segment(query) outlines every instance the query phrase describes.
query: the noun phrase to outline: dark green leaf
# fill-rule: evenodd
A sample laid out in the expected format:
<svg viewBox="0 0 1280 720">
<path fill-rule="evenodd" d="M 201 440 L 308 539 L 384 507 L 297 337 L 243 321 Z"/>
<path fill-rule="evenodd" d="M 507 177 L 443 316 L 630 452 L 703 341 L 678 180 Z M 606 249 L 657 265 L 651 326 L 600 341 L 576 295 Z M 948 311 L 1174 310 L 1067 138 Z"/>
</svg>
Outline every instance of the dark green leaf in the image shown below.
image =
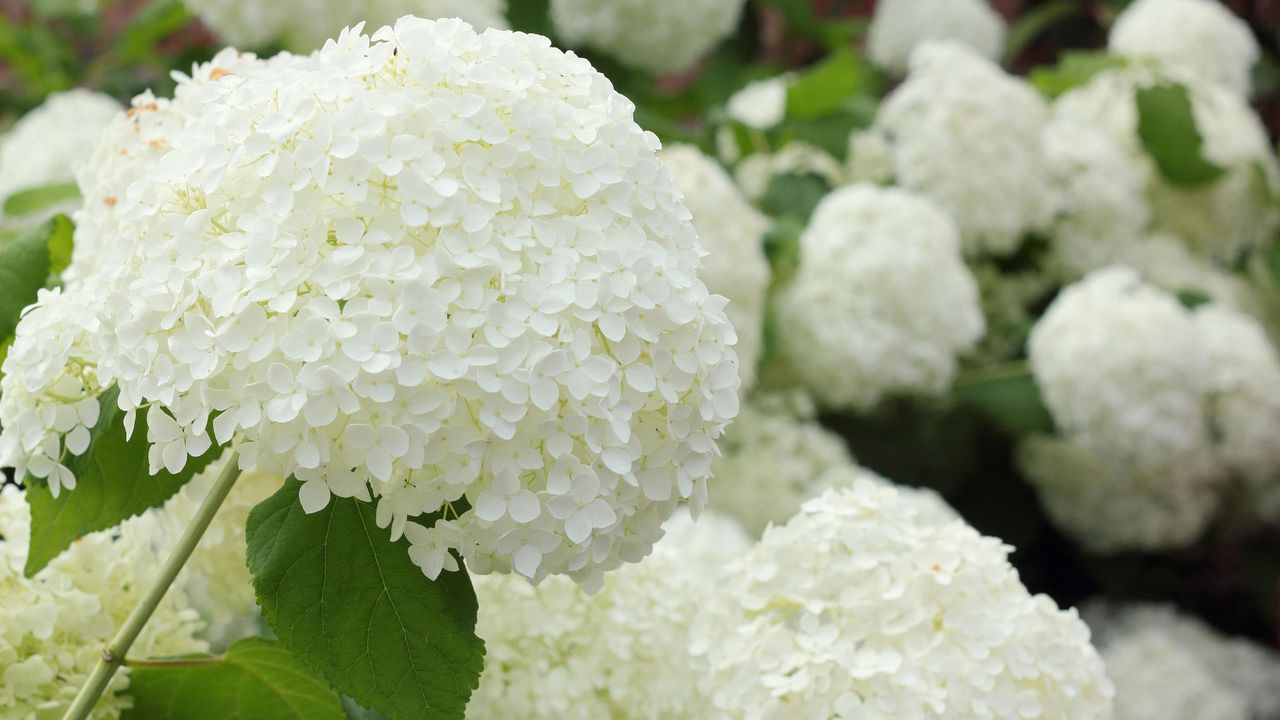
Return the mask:
<svg viewBox="0 0 1280 720">
<path fill-rule="evenodd" d="M 1039 36 L 1055 25 L 1067 19 L 1083 15 L 1087 8 L 1077 0 L 1053 0 L 1021 13 L 1009 30 L 1004 56 L 1005 63 L 1011 62 Z"/>
<path fill-rule="evenodd" d="M 245 638 L 233 644 L 218 663 L 131 668 L 129 690 L 134 706 L 124 712 L 122 720 L 346 720 L 339 696 L 325 681 L 308 670 L 278 643 L 256 638 Z"/>
<path fill-rule="evenodd" d="M 149 472 L 147 433 L 145 412 L 138 413 L 131 439 L 125 438 L 124 415 L 117 405 L 118 389 L 114 385 L 99 397 L 100 419 L 91 432 L 90 445 L 83 455 L 64 458 L 64 464 L 77 476 L 74 490 L 63 489 L 58 498 L 54 499 L 47 483 L 28 478 L 26 497 L 32 514 L 30 548 L 24 572 L 30 578 L 84 534 L 110 528 L 135 515 L 162 504 L 221 453 L 216 445 L 199 458 L 189 458 L 183 471 L 175 475 L 163 470 L 153 476 Z"/>
<path fill-rule="evenodd" d="M 1176 295 L 1182 305 L 1188 309 L 1193 309 L 1211 302 L 1213 298 L 1201 291 L 1192 289 L 1188 289 L 1177 292 Z"/>
<path fill-rule="evenodd" d="M 390 541 L 387 529 L 377 527 L 373 505 L 353 499 L 332 498 L 324 510 L 307 515 L 298 501 L 299 482 L 292 480 L 253 510 L 247 524 L 248 560 L 260 606 L 279 639 L 306 665 L 321 673 L 343 694 L 393 720 L 416 718 L 462 718 L 483 666 L 484 644 L 474 633 L 478 603 L 466 572 L 442 573 L 436 581 L 428 580 L 408 557 L 408 540 Z"/>
<path fill-rule="evenodd" d="M 1126 63 L 1123 59 L 1100 51 L 1069 51 L 1062 54 L 1057 65 L 1038 67 L 1030 73 L 1029 80 L 1041 93 L 1051 98 L 1055 98 L 1073 89 L 1089 82 L 1095 75 L 1110 69 L 1121 67 Z"/>
<path fill-rule="evenodd" d="M 779 218 L 791 218 L 803 224 L 807 222 L 815 207 L 830 190 L 826 181 L 817 175 L 807 174 L 787 174 L 778 175 L 772 178 L 761 201 L 761 207 L 766 213 Z"/>
<path fill-rule="evenodd" d="M 786 119 L 803 119 L 820 117 L 837 111 L 851 98 L 861 90 L 864 84 L 865 67 L 853 52 L 847 49 L 841 49 L 831 54 L 819 64 L 808 70 L 790 82 L 787 89 L 786 108 Z"/>
<path fill-rule="evenodd" d="M 5 201 L 3 208 L 4 214 L 12 216 L 20 216 L 36 212 L 79 197 L 79 189 L 75 183 L 61 183 L 37 187 L 15 193 L 9 196 Z"/>
<path fill-rule="evenodd" d="M 510 3 L 507 12 L 509 22 L 513 30 L 548 36 L 552 35 L 553 30 L 549 14 L 549 0 L 516 0 Z"/>
<path fill-rule="evenodd" d="M 761 4 L 779 8 L 789 23 L 802 33 L 817 37 L 821 31 L 821 26 L 814 12 L 811 0 L 761 0 Z"/>
<path fill-rule="evenodd" d="M 51 255 L 56 254 L 60 256 L 65 245 L 69 244 L 73 226 L 65 216 L 59 215 L 47 221 L 19 238 L 0 246 L 0 340 L 12 337 L 23 309 L 36 301 L 39 290 L 44 287 L 51 272 Z"/>
<path fill-rule="evenodd" d="M 156 56 L 158 42 L 189 24 L 192 19 L 181 0 L 156 0 L 145 5 L 142 10 L 135 14 L 114 44 L 117 62 L 128 62 L 147 59 Z"/>
<path fill-rule="evenodd" d="M 1138 134 L 1144 146 L 1166 179 L 1172 184 L 1185 187 L 1198 187 L 1216 180 L 1225 173 L 1225 169 L 1207 160 L 1203 155 L 1203 139 L 1196 124 L 1188 89 L 1183 85 L 1169 83 L 1142 88 L 1134 95 L 1138 113 Z"/>
<path fill-rule="evenodd" d="M 1053 431 L 1052 417 L 1044 405 L 1029 366 L 1024 360 L 986 369 L 959 378 L 955 385 L 955 392 L 960 402 L 986 417 L 999 428 L 1014 435 Z"/>
</svg>

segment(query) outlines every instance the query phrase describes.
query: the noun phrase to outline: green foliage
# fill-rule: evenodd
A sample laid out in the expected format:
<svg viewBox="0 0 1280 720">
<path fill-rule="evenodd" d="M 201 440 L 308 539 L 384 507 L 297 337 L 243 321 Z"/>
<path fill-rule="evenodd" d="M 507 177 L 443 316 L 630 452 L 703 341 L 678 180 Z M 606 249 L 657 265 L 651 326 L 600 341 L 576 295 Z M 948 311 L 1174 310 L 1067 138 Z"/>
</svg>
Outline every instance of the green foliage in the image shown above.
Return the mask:
<svg viewBox="0 0 1280 720">
<path fill-rule="evenodd" d="M 247 526 L 248 560 L 260 606 L 279 639 L 307 666 L 321 673 L 340 691 L 366 707 L 397 720 L 413 718 L 462 718 L 483 666 L 484 644 L 474 633 L 478 604 L 466 572 L 442 573 L 436 581 L 428 580 L 409 558 L 407 540 L 390 541 L 387 530 L 377 526 L 373 504 L 334 497 L 324 509 L 308 516 L 298 501 L 299 482 L 292 480 L 251 512 Z"/>
<path fill-rule="evenodd" d="M 1028 363 L 1020 361 L 985 369 L 963 376 L 956 381 L 954 389 L 959 401 L 985 417 L 999 428 L 1012 435 L 1052 432 L 1053 428 L 1052 417 L 1043 402 Z"/>
<path fill-rule="evenodd" d="M 1095 75 L 1108 70 L 1125 66 L 1125 59 L 1100 51 L 1069 51 L 1062 53 L 1057 65 L 1038 67 L 1031 71 L 1028 78 L 1032 85 L 1048 98 L 1055 98 L 1089 82 Z"/>
<path fill-rule="evenodd" d="M 157 51 L 159 41 L 186 26 L 192 19 L 181 0 L 159 0 L 148 3 L 137 14 L 132 17 L 115 43 L 115 60 L 126 63 L 161 59 Z"/>
<path fill-rule="evenodd" d="M 786 103 L 786 119 L 810 119 L 829 114 L 838 110 L 866 85 L 865 75 L 869 72 L 864 63 L 848 49 L 840 49 L 809 70 L 797 77 L 788 85 Z"/>
<path fill-rule="evenodd" d="M 772 178 L 761 201 L 761 207 L 769 215 L 780 218 L 788 218 L 798 222 L 802 225 L 806 223 L 816 206 L 830 190 L 826 181 L 817 175 L 784 173 Z"/>
<path fill-rule="evenodd" d="M 509 22 L 513 30 L 548 36 L 552 35 L 552 26 L 549 13 L 549 0 L 517 0 L 509 4 L 507 14 Z"/>
<path fill-rule="evenodd" d="M 48 278 L 65 267 L 64 261 L 69 261 L 71 240 L 74 227 L 66 216 L 58 215 L 20 237 L 0 246 L 0 343 L 12 337 L 23 309 L 36 301 L 39 290 L 45 286 Z"/>
<path fill-rule="evenodd" d="M 1054 26 L 1065 20 L 1079 17 L 1085 13 L 1086 7 L 1077 0 L 1053 0 L 1029 9 L 1020 15 L 1009 30 L 1005 47 L 1004 60 L 1008 64 L 1037 38 Z"/>
<path fill-rule="evenodd" d="M 221 453 L 216 445 L 199 458 L 190 458 L 181 473 L 172 474 L 162 469 L 155 476 L 149 473 L 147 433 L 145 412 L 138 413 L 132 435 L 126 438 L 125 413 L 117 407 L 118 389 L 113 385 L 99 397 L 100 417 L 91 434 L 90 445 L 83 455 L 64 457 L 63 463 L 77 476 L 75 490 L 63 488 L 58 498 L 54 498 L 47 483 L 28 477 L 25 496 L 32 512 L 30 548 L 24 572 L 27 577 L 33 576 L 84 534 L 114 527 L 124 520 L 162 504 Z"/>
<path fill-rule="evenodd" d="M 1213 182 L 1225 174 L 1225 169 L 1207 160 L 1203 154 L 1203 139 L 1196 124 L 1188 89 L 1182 84 L 1169 83 L 1142 88 L 1136 92 L 1135 98 L 1138 114 L 1138 134 L 1146 150 L 1155 162 L 1164 178 L 1174 185 L 1193 188 Z"/>
<path fill-rule="evenodd" d="M 75 183 L 60 183 L 37 187 L 12 194 L 5 200 L 3 211 L 5 215 L 14 216 L 21 216 L 36 212 L 79 197 L 79 189 Z"/>
<path fill-rule="evenodd" d="M 343 720 L 345 716 L 337 693 L 323 680 L 306 669 L 278 643 L 256 638 L 247 638 L 234 643 L 221 658 L 206 664 L 134 667 L 131 671 L 129 690 L 134 706 L 124 712 L 122 720 Z"/>
</svg>

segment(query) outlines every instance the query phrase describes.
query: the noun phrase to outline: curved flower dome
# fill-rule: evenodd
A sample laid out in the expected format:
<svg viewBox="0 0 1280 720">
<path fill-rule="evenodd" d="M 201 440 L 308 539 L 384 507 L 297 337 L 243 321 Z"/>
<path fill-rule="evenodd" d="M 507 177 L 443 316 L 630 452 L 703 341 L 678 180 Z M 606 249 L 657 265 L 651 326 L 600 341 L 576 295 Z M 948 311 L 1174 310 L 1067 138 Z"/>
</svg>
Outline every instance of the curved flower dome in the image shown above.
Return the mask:
<svg viewBox="0 0 1280 720">
<path fill-rule="evenodd" d="M 978 718 L 1103 720 L 1110 717 L 1111 688 L 1085 626 L 1074 610 L 1061 611 L 1049 597 L 1030 595 L 1007 560 L 1008 546 L 984 536 L 940 508 L 935 496 L 901 492 L 882 482 L 863 480 L 851 488 L 831 490 L 809 502 L 787 525 L 770 528 L 752 552 L 726 569 L 714 603 L 704 604 L 693 628 L 694 649 L 709 665 L 703 688 L 715 709 L 704 717 L 751 720 L 803 718 Z"/>
<path fill-rule="evenodd" d="M 950 0 L 940 3 L 929 0 L 878 0 L 868 32 L 868 54 L 876 64 L 898 74 L 906 74 L 913 50 L 928 41 L 949 40 L 964 44 L 989 60 L 998 61 L 1004 46 L 1007 29 L 1005 21 L 986 0 Z"/>
<path fill-rule="evenodd" d="M 657 74 L 664 74 L 687 69 L 711 51 L 737 28 L 746 0 L 550 0 L 550 13 L 558 35 L 572 45 L 585 45 L 609 54 L 626 65 Z"/>
<path fill-rule="evenodd" d="M 1258 42 L 1248 24 L 1218 0 L 1135 0 L 1118 16 L 1110 32 L 1108 46 L 1113 53 L 1133 58 L 1155 60 L 1168 70 L 1191 81 L 1219 85 L 1246 97 L 1250 87 L 1250 71 L 1261 55 Z"/>
<path fill-rule="evenodd" d="M 584 60 L 554 49 L 544 37 L 494 30 L 478 34 L 462 21 L 405 18 L 369 37 L 353 29 L 307 58 L 285 54 L 265 61 L 227 51 L 233 69 L 182 79 L 174 99 L 185 116 L 166 153 L 117 196 L 115 223 L 123 242 L 104 263 L 93 301 L 102 330 L 88 338 L 96 362 L 81 384 L 119 387 L 121 409 L 146 412 L 153 467 L 176 471 L 214 443 L 236 442 L 243 466 L 303 480 L 302 506 L 315 512 L 334 494 L 377 501 L 379 523 L 414 543 L 413 557 L 433 577 L 457 549 L 476 572 L 515 571 L 535 581 L 555 572 L 597 582 L 601 571 L 644 556 L 678 503 L 701 506 L 717 438 L 737 410 L 739 377 L 723 298 L 709 294 L 698 276 L 700 258 L 691 217 L 657 155 L 658 140 L 633 122 L 633 106 Z M 0 455 L 21 468 L 57 458 L 59 438 L 32 424 L 28 404 L 10 400 L 10 384 L 29 372 L 15 360 L 22 343 L 40 344 L 44 334 L 30 314 L 5 368 Z M 427 530 L 411 520 L 448 504 L 451 518 Z M 56 375 L 56 354 L 27 353 L 46 375 Z M 93 418 L 70 416 L 71 430 Z"/>
</svg>

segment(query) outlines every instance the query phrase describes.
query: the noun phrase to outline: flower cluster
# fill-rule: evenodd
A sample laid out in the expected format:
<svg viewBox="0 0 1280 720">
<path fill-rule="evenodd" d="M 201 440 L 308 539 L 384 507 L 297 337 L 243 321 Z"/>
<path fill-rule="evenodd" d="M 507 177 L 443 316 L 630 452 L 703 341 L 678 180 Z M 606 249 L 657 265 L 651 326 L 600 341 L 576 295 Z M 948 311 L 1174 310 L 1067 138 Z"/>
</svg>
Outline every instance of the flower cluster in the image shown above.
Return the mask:
<svg viewBox="0 0 1280 720">
<path fill-rule="evenodd" d="M 506 16 L 507 0 L 327 0 L 318 3 L 313 0 L 260 2 L 256 0 L 183 0 L 186 6 L 223 40 L 233 46 L 257 48 L 278 40 L 298 52 L 308 52 L 319 48 L 346 26 L 361 22 L 376 27 L 393 23 L 402 16 L 411 14 L 427 18 L 460 18 L 479 29 L 508 27 Z"/>
<path fill-rule="evenodd" d="M 1135 0 L 1117 19 L 1109 35 L 1109 49 L 1120 56 L 1157 61 L 1169 71 L 1192 82 L 1218 85 L 1246 97 L 1250 84 L 1250 71 L 1261 55 L 1257 40 L 1248 25 L 1217 0 Z"/>
<path fill-rule="evenodd" d="M 657 74 L 676 72 L 692 66 L 735 30 L 741 16 L 745 0 L 550 0 L 551 18 L 560 37 L 572 45 L 586 45 L 611 55 L 626 65 Z"/>
<path fill-rule="evenodd" d="M 867 49 L 869 56 L 876 64 L 897 74 L 906 74 L 913 50 L 929 41 L 948 40 L 965 44 L 989 60 L 998 60 L 1005 43 L 1006 25 L 1002 17 L 984 0 L 949 0 L 942 4 L 929 0 L 881 0 L 876 3 L 875 12 L 868 30 Z"/>
<path fill-rule="evenodd" d="M 1244 640 L 1226 638 L 1198 620 L 1163 605 L 1112 606 L 1101 602 L 1087 605 L 1083 615 L 1093 631 L 1109 675 L 1116 687 L 1115 710 L 1116 720 L 1266 720 L 1280 715 L 1280 657 L 1273 651 Z"/>
<path fill-rule="evenodd" d="M 755 719 L 839 717 L 986 718 L 1109 718 L 1111 688 L 1085 626 L 1073 611 L 1060 611 L 1049 597 L 1029 595 L 1006 558 L 1010 549 L 914 496 L 877 482 L 863 481 L 851 488 L 830 491 L 808 503 L 786 526 L 770 528 L 755 549 L 728 568 L 719 585 L 722 601 L 705 606 L 693 626 L 694 651 L 709 664 L 702 688 L 715 708 L 704 717 Z"/>
<path fill-rule="evenodd" d="M 716 439 L 737 410 L 739 375 L 723 298 L 709 294 L 698 276 L 700 255 L 690 215 L 657 155 L 657 139 L 634 124 L 631 106 L 585 61 L 552 48 L 546 38 L 407 17 L 369 37 L 351 30 L 313 55 L 258 59 L 229 52 L 232 70 L 203 69 L 180 82 L 173 105 L 183 110 L 170 150 L 115 194 L 112 223 L 123 242 L 112 247 L 93 300 L 102 318 L 93 340 L 98 388 L 118 384 L 121 409 L 146 412 L 153 467 L 175 472 L 212 445 L 237 441 L 243 466 L 303 480 L 302 504 L 309 512 L 325 506 L 331 494 L 377 500 L 379 523 L 409 537 L 415 559 L 433 578 L 458 550 L 476 573 L 515 571 L 535 581 L 557 572 L 596 582 L 600 572 L 644 555 L 679 502 L 701 506 Z M 35 403 L 10 399 L 6 376 L 3 449 L 22 472 L 60 429 L 12 422 Z M 47 347 L 25 353 L 16 345 L 5 372 L 29 376 L 36 395 L 60 369 Z M 470 508 L 428 529 L 409 520 L 464 498 Z M 18 333 L 40 346 L 51 321 L 32 312 Z"/>
<path fill-rule="evenodd" d="M 737 341 L 735 347 L 742 377 L 742 389 L 745 393 L 754 385 L 757 365 L 762 351 L 766 294 L 770 279 L 770 267 L 764 252 L 763 237 L 768 228 L 768 219 L 750 205 L 722 167 L 695 147 L 686 145 L 666 148 L 659 155 L 681 192 L 692 215 L 704 256 L 699 274 L 709 291 L 725 297 L 729 302 L 726 313 L 735 330 Z"/>
<path fill-rule="evenodd" d="M 961 228 L 966 252 L 1005 255 L 1017 250 L 1025 233 L 1048 226 L 1054 207 L 1042 137 L 1049 115 L 1047 105 L 1025 81 L 1005 74 L 999 67 L 966 46 L 950 41 L 926 43 L 914 52 L 908 78 L 887 97 L 870 132 L 881 136 L 888 147 L 892 176 L 898 185 L 927 196 L 953 216 Z"/>
<path fill-rule="evenodd" d="M 468 719 L 485 720 L 514 717 L 542 720 L 650 719 L 704 718 L 707 709 L 695 683 L 702 669 L 689 651 L 687 632 L 711 577 L 749 550 L 749 539 L 735 522 L 707 512 L 695 523 L 683 512 L 669 522 L 667 533 L 644 562 L 610 574 L 599 592 L 591 597 L 565 578 L 551 577 L 535 588 L 510 576 L 489 576 L 475 579 L 480 608 L 477 632 L 486 642 L 485 668 L 480 685 L 468 707 Z"/>
<path fill-rule="evenodd" d="M 76 166 L 95 147 L 99 135 L 119 111 L 119 104 L 107 95 L 77 89 L 52 95 L 40 106 L 24 116 L 0 140 L 0 204 L 16 193 L 54 184 L 74 183 Z M 39 219 L 55 211 L 66 211 L 74 207 L 74 203 L 49 208 Z M 18 221 L 22 227 L 32 223 L 25 217 Z M 12 218 L 6 218 L 8 224 L 16 221 Z"/>
<path fill-rule="evenodd" d="M 757 538 L 769 524 L 785 522 L 798 511 L 803 502 L 858 472 L 843 439 L 820 424 L 816 417 L 816 407 L 808 395 L 798 391 L 784 393 L 760 393 L 749 399 L 720 442 L 722 456 L 713 462 L 709 506 L 733 517 Z"/>
<path fill-rule="evenodd" d="M 800 266 L 776 302 L 778 332 L 787 361 L 822 405 L 868 410 L 888 394 L 937 394 L 949 387 L 957 365 L 957 354 L 973 346 L 983 333 L 984 325 L 975 281 L 962 260 L 956 226 L 944 212 L 928 200 L 899 189 L 857 185 L 839 189 L 822 199 L 800 240 Z"/>
<path fill-rule="evenodd" d="M 32 578 L 22 575 L 28 552 L 31 518 L 21 491 L 10 485 L 0 490 L 0 596 L 5 600 L 0 606 L 0 714 L 8 718 L 61 717 L 98 661 L 102 649 L 141 598 L 165 553 L 154 541 L 159 535 L 157 510 L 127 521 L 115 531 L 103 531 L 84 536 Z M 140 657 L 163 657 L 206 651 L 207 645 L 196 636 L 202 627 L 198 614 L 187 606 L 187 596 L 181 588 L 171 588 L 143 629 L 131 652 Z M 130 703 L 127 693 L 128 668 L 119 670 L 91 716 L 95 720 L 115 720 Z"/>
</svg>

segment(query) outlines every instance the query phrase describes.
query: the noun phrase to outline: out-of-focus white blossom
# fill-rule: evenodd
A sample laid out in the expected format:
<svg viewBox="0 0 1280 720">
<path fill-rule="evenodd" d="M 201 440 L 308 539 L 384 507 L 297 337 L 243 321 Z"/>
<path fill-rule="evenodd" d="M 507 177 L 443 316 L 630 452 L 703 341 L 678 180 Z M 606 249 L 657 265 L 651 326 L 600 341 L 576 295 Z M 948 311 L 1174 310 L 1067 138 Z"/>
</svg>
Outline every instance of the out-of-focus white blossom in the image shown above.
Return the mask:
<svg viewBox="0 0 1280 720">
<path fill-rule="evenodd" d="M 184 4 L 225 42 L 236 47 L 255 48 L 281 41 L 292 50 L 305 53 L 319 48 L 330 38 L 336 37 L 343 28 L 363 22 L 374 28 L 393 23 L 402 16 L 411 15 L 427 18 L 459 18 L 479 29 L 509 27 L 505 15 L 508 0 L 269 0 L 183 0 Z"/>
<path fill-rule="evenodd" d="M 751 82 L 733 94 L 727 102 L 726 111 L 730 118 L 756 130 L 768 130 L 780 124 L 785 116 L 788 87 L 788 77 L 784 75 Z"/>
<path fill-rule="evenodd" d="M 892 92 L 880 109 L 874 130 L 889 140 L 894 182 L 930 198 L 954 217 L 960 226 L 967 252 L 1003 255 L 1016 251 L 1026 232 L 1047 227 L 1054 207 L 1042 134 L 1048 120 L 1048 105 L 1024 80 L 1010 76 L 968 47 L 954 42 L 930 42 L 915 51 L 906 81 Z"/>
<path fill-rule="evenodd" d="M 120 110 L 120 105 L 109 96 L 80 88 L 52 95 L 41 105 L 25 115 L 0 140 L 0 206 L 15 193 L 56 184 L 74 183 L 76 166 L 94 152 L 99 136 Z M 68 212 L 80 204 L 78 200 L 51 206 L 34 217 L 7 218 L 6 222 L 18 222 L 20 227 L 30 226 L 56 212 Z"/>
<path fill-rule="evenodd" d="M 410 539 L 413 559 L 434 577 L 458 549 L 475 573 L 514 571 L 535 581 L 559 572 L 593 584 L 601 572 L 643 557 L 678 503 L 701 507 L 716 439 L 737 410 L 739 377 L 723 298 L 709 294 L 698 276 L 700 257 L 691 217 L 657 155 L 658 140 L 634 124 L 631 105 L 584 60 L 554 49 L 546 38 L 408 17 L 370 37 L 353 29 L 311 56 L 282 55 L 265 61 L 227 51 L 215 63 L 239 61 L 235 71 L 180 79 L 174 105 L 183 107 L 184 127 L 167 141 L 174 148 L 118 193 L 117 232 L 128 241 L 114 250 L 93 305 L 103 317 L 93 338 L 99 387 L 118 384 L 122 410 L 146 410 L 153 466 L 175 472 L 212 444 L 236 441 L 243 466 L 302 480 L 303 509 L 316 512 L 333 495 L 377 501 L 378 524 Z M 25 404 L 2 413 L 8 458 L 23 472 L 46 440 L 29 443 L 12 422 Z M 465 497 L 471 509 L 428 530 L 409 520 Z M 34 354 L 40 381 L 58 368 L 43 351 Z M 28 369 L 11 355 L 7 372 L 22 378 Z"/>
<path fill-rule="evenodd" d="M 0 717 L 25 720 L 61 717 L 98 662 L 102 650 L 140 600 L 166 554 L 152 544 L 158 532 L 156 510 L 126 521 L 120 528 L 84 535 L 31 579 L 22 575 L 29 548 L 31 516 L 21 490 L 11 485 L 0 489 L 0 632 Z M 207 645 L 195 635 L 202 628 L 198 614 L 187 606 L 184 589 L 174 586 L 160 603 L 131 648 L 131 657 L 165 657 L 207 651 Z M 129 668 L 120 668 L 90 716 L 94 720 L 115 720 L 131 702 L 127 693 Z"/>
<path fill-rule="evenodd" d="M 1049 597 L 1030 595 L 1007 560 L 1008 547 L 953 518 L 939 517 L 927 501 L 870 480 L 814 498 L 787 525 L 770 528 L 751 553 L 728 567 L 718 583 L 716 601 L 703 604 L 693 626 L 693 647 L 709 666 L 701 687 L 714 709 L 702 717 L 753 720 L 803 718 L 1109 718 L 1111 688 L 1085 626 L 1073 610 L 1061 612 Z"/>
<path fill-rule="evenodd" d="M 1058 438 L 1030 438 L 1019 453 L 1024 471 L 1040 491 L 1050 516 L 1079 542 L 1094 550 L 1155 549 L 1182 546 L 1196 539 L 1216 508 L 1221 473 L 1215 458 L 1208 413 L 1212 366 L 1192 317 L 1175 296 L 1143 283 L 1132 270 L 1106 267 L 1063 291 L 1031 332 L 1029 352 L 1034 377 L 1055 424 Z"/>
<path fill-rule="evenodd" d="M 998 60 L 1005 44 L 1006 22 L 985 0 L 880 0 L 875 5 L 875 11 L 868 29 L 867 48 L 872 62 L 896 74 L 906 74 L 913 50 L 929 41 L 950 40 L 966 45 L 987 59 Z"/>
<path fill-rule="evenodd" d="M 1136 0 L 1119 15 L 1110 31 L 1108 47 L 1115 54 L 1137 59 L 1154 59 L 1175 76 L 1224 87 L 1242 96 L 1248 95 L 1250 85 L 1250 71 L 1260 56 L 1260 49 L 1252 31 L 1246 22 L 1217 0 Z"/>
<path fill-rule="evenodd" d="M 854 130 L 850 136 L 845 167 L 845 182 L 852 183 L 888 184 L 892 182 L 894 174 L 894 163 L 892 142 L 882 129 Z"/>
<path fill-rule="evenodd" d="M 805 393 L 795 391 L 787 393 L 759 394 L 750 399 L 727 431 L 720 444 L 723 455 L 712 463 L 713 478 L 709 490 L 709 507 L 735 517 L 751 533 L 757 537 L 769 523 L 783 523 L 798 511 L 802 503 L 835 483 L 836 469 L 851 466 L 853 461 L 843 439 L 822 426 L 816 418 L 816 406 Z"/>
<path fill-rule="evenodd" d="M 1280 357 L 1265 331 L 1254 319 L 1235 311 L 1211 305 L 1197 308 L 1195 322 L 1211 364 L 1212 421 L 1220 459 L 1229 471 L 1243 481 L 1251 508 L 1261 517 L 1280 522 L 1280 423 Z"/>
<path fill-rule="evenodd" d="M 728 298 L 726 313 L 737 334 L 736 354 L 738 358 L 744 394 L 754 385 L 757 365 L 763 348 L 764 313 L 770 277 L 770 266 L 764 252 L 764 236 L 770 221 L 749 203 L 722 167 L 695 147 L 686 145 L 666 148 L 659 154 L 676 185 L 684 195 L 684 202 L 692 214 L 701 247 L 705 253 L 699 275 L 709 291 Z"/>
<path fill-rule="evenodd" d="M 574 46 L 588 46 L 612 56 L 626 65 L 656 74 L 664 74 L 687 69 L 711 51 L 737 28 L 745 0 L 550 0 L 550 15 L 559 37 Z"/>
<path fill-rule="evenodd" d="M 1145 195 L 1153 229 L 1181 238 L 1198 254 L 1232 262 L 1242 252 L 1269 239 L 1280 221 L 1280 215 L 1272 201 L 1269 186 L 1280 185 L 1280 172 L 1264 128 L 1256 113 L 1241 96 L 1220 86 L 1203 83 L 1186 83 L 1205 159 L 1227 170 L 1223 176 L 1200 187 L 1181 187 L 1166 180 L 1145 149 L 1138 134 L 1138 113 L 1135 97 L 1139 89 L 1173 81 L 1171 77 L 1148 67 L 1133 66 L 1101 72 L 1085 85 L 1061 96 L 1055 104 L 1055 118 L 1070 124 L 1088 126 L 1106 133 L 1145 171 Z M 1088 174 L 1097 178 L 1124 165 L 1110 150 L 1076 158 L 1077 163 L 1094 165 Z"/>
<path fill-rule="evenodd" d="M 759 202 L 765 195 L 773 179 L 780 175 L 816 175 L 832 186 L 838 185 L 843 176 L 843 169 L 839 161 L 822 149 L 803 141 L 791 141 L 775 151 L 756 152 L 742 159 L 734 168 L 734 179 L 747 197 L 754 202 Z"/>
<path fill-rule="evenodd" d="M 1280 657 L 1273 651 L 1246 640 L 1226 637 L 1198 620 L 1168 606 L 1156 605 L 1113 606 L 1105 603 L 1089 603 L 1083 613 L 1095 637 L 1116 690 L 1115 720 L 1267 720 L 1280 716 Z"/>
<path fill-rule="evenodd" d="M 737 523 L 708 511 L 694 522 L 682 511 L 669 521 L 667 533 L 644 562 L 610 573 L 599 592 L 591 597 L 565 578 L 551 577 L 535 588 L 511 576 L 478 577 L 474 580 L 480 608 L 476 632 L 486 643 L 485 667 L 479 687 L 469 703 L 467 717 L 473 720 L 524 718 L 531 720 L 597 720 L 601 718 L 661 720 L 706 718 L 707 708 L 696 682 L 704 672 L 701 660 L 688 653 L 688 630 L 695 612 L 715 587 L 712 580 L 726 564 L 746 553 L 750 542 Z"/>
<path fill-rule="evenodd" d="M 900 189 L 855 185 L 839 189 L 822 199 L 800 241 L 800 263 L 794 277 L 776 298 L 777 326 L 784 357 L 820 403 L 833 408 L 869 409 L 889 394 L 939 394 L 949 387 L 955 373 L 958 354 L 973 346 L 985 330 L 976 283 L 960 255 L 960 240 L 955 225 L 943 211 L 928 200 Z"/>
</svg>

